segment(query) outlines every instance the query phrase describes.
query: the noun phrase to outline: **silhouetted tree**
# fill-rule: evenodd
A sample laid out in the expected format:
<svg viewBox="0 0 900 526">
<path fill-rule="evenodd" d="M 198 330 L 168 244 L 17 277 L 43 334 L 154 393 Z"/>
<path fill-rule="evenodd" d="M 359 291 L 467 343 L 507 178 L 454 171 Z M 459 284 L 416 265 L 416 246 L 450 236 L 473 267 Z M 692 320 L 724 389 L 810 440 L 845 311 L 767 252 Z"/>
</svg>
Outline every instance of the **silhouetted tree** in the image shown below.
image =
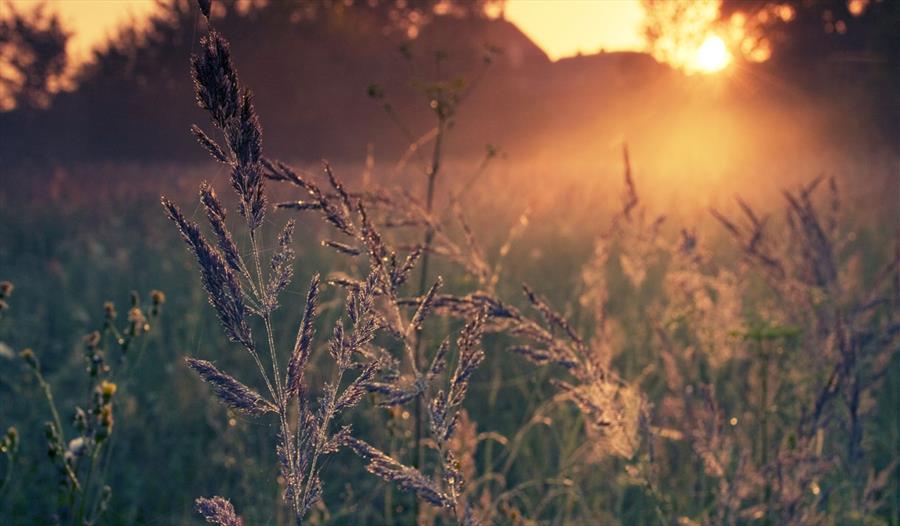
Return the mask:
<svg viewBox="0 0 900 526">
<path fill-rule="evenodd" d="M 876 64 L 896 68 L 900 57 L 900 41 L 897 37 L 897 29 L 900 25 L 900 9 L 897 2 L 874 0 L 723 0 L 720 18 L 727 20 L 735 16 L 742 16 L 749 31 L 761 38 L 772 42 L 772 62 L 802 70 L 805 64 L 823 60 Z"/>
<path fill-rule="evenodd" d="M 374 129 L 384 124 L 383 117 L 368 101 L 365 88 L 374 82 L 383 84 L 402 100 L 420 102 L 410 84 L 410 65 L 398 50 L 408 42 L 419 55 L 436 46 L 446 50 L 452 59 L 443 62 L 465 76 L 481 66 L 487 33 L 502 25 L 501 37 L 525 40 L 509 23 L 488 20 L 484 8 L 497 0 L 462 0 L 354 1 L 323 0 L 304 2 L 212 2 L 211 17 L 217 29 L 231 36 L 234 54 L 243 65 L 242 76 L 257 94 L 257 108 L 266 123 L 270 155 L 342 157 L 353 151 L 362 158 Z M 148 19 L 121 28 L 76 75 L 77 90 L 57 96 L 52 112 L 24 111 L 0 113 L 0 134 L 11 138 L 0 145 L 0 156 L 12 160 L 28 156 L 38 147 L 40 157 L 95 159 L 197 159 L 196 149 L 184 138 L 191 123 L 202 117 L 191 100 L 192 87 L 185 72 L 205 23 L 195 2 L 186 0 L 163 1 Z M 406 139 L 398 133 L 377 138 L 379 151 L 406 148 Z M 428 121 L 427 106 L 420 121 Z"/>
<path fill-rule="evenodd" d="M 723 0 L 720 18 L 723 23 L 742 16 L 748 37 L 768 48 L 771 56 L 763 64 L 765 70 L 791 85 L 800 87 L 812 96 L 820 97 L 822 102 L 847 114 L 873 122 L 894 149 L 898 148 L 896 137 L 900 130 L 900 49 L 900 2 L 884 0 Z"/>
<path fill-rule="evenodd" d="M 7 15 L 0 19 L 0 110 L 21 106 L 44 108 L 49 106 L 54 94 L 62 88 L 68 64 L 66 46 L 71 34 L 63 27 L 58 15 L 46 11 L 43 3 L 27 12 L 20 12 L 10 2 L 7 6 Z"/>
</svg>

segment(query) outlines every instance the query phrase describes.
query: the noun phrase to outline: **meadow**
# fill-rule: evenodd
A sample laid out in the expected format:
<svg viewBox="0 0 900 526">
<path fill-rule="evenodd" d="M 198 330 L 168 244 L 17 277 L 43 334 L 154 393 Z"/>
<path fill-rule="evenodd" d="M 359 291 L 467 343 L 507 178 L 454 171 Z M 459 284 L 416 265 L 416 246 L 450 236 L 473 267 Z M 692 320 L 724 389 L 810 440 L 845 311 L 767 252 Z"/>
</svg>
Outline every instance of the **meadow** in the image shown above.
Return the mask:
<svg viewBox="0 0 900 526">
<path fill-rule="evenodd" d="M 389 163 L 292 166 L 263 157 L 253 104 L 239 92 L 224 45 L 209 35 L 194 64 L 199 100 L 212 119 L 197 136 L 215 160 L 197 166 L 77 165 L 53 174 L 21 175 L 0 207 L 0 280 L 7 280 L 0 317 L 0 426 L 16 428 L 3 441 L 0 523 L 9 524 L 224 524 L 823 524 L 900 525 L 900 359 L 897 348 L 900 277 L 896 209 L 896 160 L 841 170 L 843 177 L 782 165 L 761 184 L 748 178 L 744 202 L 723 191 L 702 196 L 652 174 L 622 145 L 622 163 L 560 176 L 556 168 L 499 159 L 465 160 L 431 148 L 424 175 L 416 165 L 396 172 Z M 451 87 L 438 85 L 431 94 L 440 135 L 458 102 Z"/>
</svg>

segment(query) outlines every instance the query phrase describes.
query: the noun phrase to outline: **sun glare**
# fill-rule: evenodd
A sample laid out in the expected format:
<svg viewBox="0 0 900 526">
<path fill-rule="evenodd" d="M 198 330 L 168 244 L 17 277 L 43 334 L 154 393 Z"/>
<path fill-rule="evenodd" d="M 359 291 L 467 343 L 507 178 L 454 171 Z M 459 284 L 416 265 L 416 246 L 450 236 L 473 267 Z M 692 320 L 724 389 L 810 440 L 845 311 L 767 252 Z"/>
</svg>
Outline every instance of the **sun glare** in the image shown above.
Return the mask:
<svg viewBox="0 0 900 526">
<path fill-rule="evenodd" d="M 731 62 L 732 57 L 724 41 L 719 37 L 715 35 L 709 35 L 697 50 L 694 62 L 694 68 L 699 71 L 705 73 L 714 73 L 723 70 Z"/>
</svg>

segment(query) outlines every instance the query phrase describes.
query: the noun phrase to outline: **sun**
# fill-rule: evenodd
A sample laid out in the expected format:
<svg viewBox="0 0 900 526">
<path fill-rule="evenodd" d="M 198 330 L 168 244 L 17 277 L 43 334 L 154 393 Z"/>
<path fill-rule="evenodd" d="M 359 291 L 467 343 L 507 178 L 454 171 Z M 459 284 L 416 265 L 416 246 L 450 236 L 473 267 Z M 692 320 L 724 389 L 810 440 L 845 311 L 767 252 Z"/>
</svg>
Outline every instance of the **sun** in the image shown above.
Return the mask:
<svg viewBox="0 0 900 526">
<path fill-rule="evenodd" d="M 727 67 L 732 60 L 732 56 L 723 40 L 716 35 L 709 35 L 697 49 L 693 62 L 693 67 L 698 71 L 709 74 L 720 71 Z"/>
</svg>

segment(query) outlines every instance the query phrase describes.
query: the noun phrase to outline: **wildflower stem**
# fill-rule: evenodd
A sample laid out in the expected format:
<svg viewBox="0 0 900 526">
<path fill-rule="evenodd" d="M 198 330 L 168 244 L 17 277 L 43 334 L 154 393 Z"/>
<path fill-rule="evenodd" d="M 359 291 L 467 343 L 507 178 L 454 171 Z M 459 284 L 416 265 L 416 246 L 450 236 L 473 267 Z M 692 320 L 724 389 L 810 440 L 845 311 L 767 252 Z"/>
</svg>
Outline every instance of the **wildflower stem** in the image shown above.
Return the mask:
<svg viewBox="0 0 900 526">
<path fill-rule="evenodd" d="M 5 475 L 3 480 L 0 484 L 0 497 L 2 497 L 4 492 L 6 488 L 9 484 L 12 478 L 12 474 L 14 466 L 14 462 L 11 458 L 7 458 L 7 467 Z"/>
<path fill-rule="evenodd" d="M 426 212 L 430 215 L 433 210 L 433 204 L 436 181 L 441 165 L 441 152 L 446 122 L 444 117 L 439 117 L 439 119 L 432 156 L 431 166 L 428 173 L 428 180 L 426 196 Z M 424 457 L 425 453 L 422 441 L 424 434 L 424 411 L 422 397 L 416 397 L 414 410 L 415 424 L 415 456 L 413 460 L 413 467 L 419 469 L 424 463 Z M 422 262 L 418 296 L 422 296 L 427 291 L 430 251 L 434 236 L 434 228 L 429 224 L 426 230 L 423 248 Z M 423 361 L 422 352 L 422 344 L 423 338 L 417 338 L 413 367 L 415 371 L 419 370 Z M 414 506 L 415 516 L 418 518 L 419 502 L 416 498 Z"/>
<path fill-rule="evenodd" d="M 281 384 L 279 367 L 276 354 L 268 302 L 264 298 L 260 298 L 260 302 L 263 304 L 262 315 L 264 322 L 274 377 L 275 385 L 275 393 L 272 395 L 280 408 L 283 404 L 283 389 Z M 256 269 L 260 294 L 265 294 L 264 280 L 260 262 L 258 245 L 256 238 L 255 232 L 251 227 L 250 232 L 250 237 L 252 249 L 252 255 Z"/>
<path fill-rule="evenodd" d="M 56 428 L 60 443 L 64 446 L 66 443 L 60 417 L 53 397 L 51 387 L 42 374 L 39 365 L 32 366 L 32 368 L 47 401 L 53 418 L 53 424 Z M 67 462 L 63 458 L 62 463 L 67 477 L 71 483 L 74 489 L 81 493 L 82 487 L 79 482 L 77 476 Z"/>
<path fill-rule="evenodd" d="M 65 443 L 64 431 L 61 424 L 61 420 L 53 397 L 51 386 L 46 380 L 38 367 L 34 367 L 33 370 L 44 395 L 48 403 L 53 419 L 54 424 L 56 427 L 61 441 Z"/>
<path fill-rule="evenodd" d="M 280 378 L 280 373 L 276 356 L 272 327 L 269 313 L 267 312 L 264 316 L 264 321 L 273 368 L 275 379 L 276 387 L 278 394 L 277 401 L 279 405 L 281 404 L 284 396 L 284 394 Z"/>
<path fill-rule="evenodd" d="M 761 369 L 760 420 L 761 427 L 760 432 L 760 452 L 761 466 L 763 470 L 767 470 L 768 458 L 768 423 L 769 401 L 769 359 L 770 357 L 769 350 L 764 342 L 760 342 L 759 347 L 762 359 Z M 771 501 L 771 485 L 767 477 L 764 490 L 765 514 L 765 519 L 764 524 L 768 526 L 772 524 Z"/>
<path fill-rule="evenodd" d="M 90 499 L 90 487 L 96 465 L 97 458 L 100 448 L 99 444 L 93 444 L 91 454 L 88 470 L 83 488 L 84 490 L 82 496 L 81 501 L 77 515 L 75 524 L 79 525 L 88 521 L 83 521 L 85 509 L 87 504 Z"/>
<path fill-rule="evenodd" d="M 253 358 L 272 398 L 275 403 L 280 407 L 280 398 L 273 387 L 269 379 L 265 368 L 257 352 L 252 349 L 247 349 Z"/>
</svg>

